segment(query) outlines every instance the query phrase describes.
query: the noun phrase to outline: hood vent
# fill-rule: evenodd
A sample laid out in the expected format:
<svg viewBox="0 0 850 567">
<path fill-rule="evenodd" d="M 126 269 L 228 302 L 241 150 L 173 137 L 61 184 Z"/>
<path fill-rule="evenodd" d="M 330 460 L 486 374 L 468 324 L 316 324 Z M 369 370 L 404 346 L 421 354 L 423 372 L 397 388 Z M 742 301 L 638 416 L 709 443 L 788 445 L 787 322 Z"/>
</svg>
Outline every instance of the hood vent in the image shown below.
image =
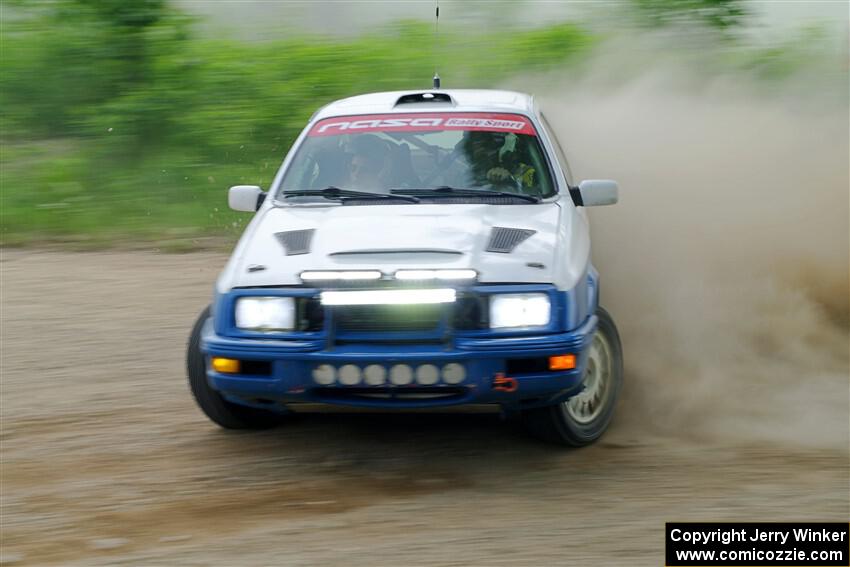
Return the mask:
<svg viewBox="0 0 850 567">
<path fill-rule="evenodd" d="M 310 252 L 310 246 L 315 229 L 305 229 L 301 230 L 295 230 L 275 233 L 276 238 L 283 246 L 287 256 L 307 254 Z"/>
<path fill-rule="evenodd" d="M 511 253 L 515 247 L 537 232 L 534 230 L 499 227 L 493 227 L 486 250 L 487 252 L 506 253 Z"/>
</svg>

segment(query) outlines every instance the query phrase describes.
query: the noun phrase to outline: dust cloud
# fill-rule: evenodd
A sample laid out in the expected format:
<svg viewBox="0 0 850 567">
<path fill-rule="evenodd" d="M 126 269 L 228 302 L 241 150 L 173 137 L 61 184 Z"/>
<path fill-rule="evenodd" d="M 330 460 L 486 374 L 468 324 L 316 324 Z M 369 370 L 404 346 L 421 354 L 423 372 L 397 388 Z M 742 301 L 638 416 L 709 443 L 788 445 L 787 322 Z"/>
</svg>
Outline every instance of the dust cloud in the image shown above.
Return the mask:
<svg viewBox="0 0 850 567">
<path fill-rule="evenodd" d="M 620 204 L 591 211 L 594 262 L 601 272 L 602 301 L 618 321 L 625 349 L 627 382 L 617 424 L 643 435 L 665 435 L 725 443 L 766 442 L 848 450 L 848 201 L 848 112 L 845 77 L 838 92 L 829 80 L 824 88 L 810 77 L 767 86 L 735 75 L 699 76 L 694 69 L 663 65 L 619 84 L 591 74 L 557 89 L 537 90 L 541 104 L 567 149 L 577 178 L 614 178 L 621 184 Z M 601 61 L 599 69 L 611 69 L 611 62 Z"/>
</svg>

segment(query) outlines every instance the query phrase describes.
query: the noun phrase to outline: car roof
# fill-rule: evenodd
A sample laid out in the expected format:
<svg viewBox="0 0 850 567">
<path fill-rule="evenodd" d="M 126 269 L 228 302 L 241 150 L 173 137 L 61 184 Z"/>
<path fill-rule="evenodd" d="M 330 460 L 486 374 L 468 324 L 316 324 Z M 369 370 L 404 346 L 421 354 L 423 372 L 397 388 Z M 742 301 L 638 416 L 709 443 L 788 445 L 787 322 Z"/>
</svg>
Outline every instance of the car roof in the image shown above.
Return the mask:
<svg viewBox="0 0 850 567">
<path fill-rule="evenodd" d="M 516 112 L 529 115 L 534 115 L 534 101 L 532 96 L 524 93 L 501 90 L 449 89 L 431 90 L 417 90 L 381 92 L 359 95 L 335 101 L 321 108 L 311 118 L 317 120 L 331 117 L 367 114 L 383 114 L 437 111 L 446 112 Z"/>
</svg>

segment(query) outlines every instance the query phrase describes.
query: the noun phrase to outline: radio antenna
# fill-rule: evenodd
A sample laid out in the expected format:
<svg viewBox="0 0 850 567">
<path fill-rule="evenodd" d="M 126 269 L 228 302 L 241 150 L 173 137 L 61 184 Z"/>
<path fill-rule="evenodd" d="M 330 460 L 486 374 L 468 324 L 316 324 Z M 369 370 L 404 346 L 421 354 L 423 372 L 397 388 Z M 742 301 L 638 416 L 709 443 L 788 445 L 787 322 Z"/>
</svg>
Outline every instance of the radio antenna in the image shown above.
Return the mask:
<svg viewBox="0 0 850 567">
<path fill-rule="evenodd" d="M 439 32 L 438 28 L 439 24 L 439 0 L 435 0 L 435 17 L 434 40 L 434 49 L 435 55 L 434 59 L 435 65 L 435 71 L 433 79 L 433 87 L 435 90 L 441 88 L 441 80 L 437 70 L 437 61 L 439 36 Z"/>
</svg>

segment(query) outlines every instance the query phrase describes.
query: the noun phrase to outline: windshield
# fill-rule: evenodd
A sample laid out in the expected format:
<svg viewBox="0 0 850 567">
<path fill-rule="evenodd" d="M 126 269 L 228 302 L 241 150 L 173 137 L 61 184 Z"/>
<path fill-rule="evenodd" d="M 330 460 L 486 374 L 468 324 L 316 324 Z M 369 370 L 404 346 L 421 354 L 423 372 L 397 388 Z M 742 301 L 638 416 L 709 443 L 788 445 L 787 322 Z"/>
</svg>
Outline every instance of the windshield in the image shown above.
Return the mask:
<svg viewBox="0 0 850 567">
<path fill-rule="evenodd" d="M 324 119 L 312 127 L 287 170 L 281 185 L 282 197 L 287 192 L 319 191 L 329 188 L 387 194 L 391 191 L 408 189 L 423 190 L 444 188 L 498 191 L 542 198 L 555 194 L 548 164 L 532 123 L 523 115 L 494 113 L 417 113 L 413 114 L 365 115 Z"/>
</svg>

